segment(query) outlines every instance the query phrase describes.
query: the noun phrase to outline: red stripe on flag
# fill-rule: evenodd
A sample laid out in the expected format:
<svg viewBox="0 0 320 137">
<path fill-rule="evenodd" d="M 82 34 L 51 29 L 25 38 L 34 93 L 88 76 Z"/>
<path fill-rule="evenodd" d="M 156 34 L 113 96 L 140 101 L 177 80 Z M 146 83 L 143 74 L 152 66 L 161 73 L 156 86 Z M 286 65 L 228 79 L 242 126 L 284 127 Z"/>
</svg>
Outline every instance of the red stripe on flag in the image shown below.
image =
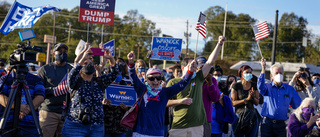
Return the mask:
<svg viewBox="0 0 320 137">
<path fill-rule="evenodd" d="M 256 24 L 258 31 L 259 32 L 255 34 L 256 41 L 258 41 L 267 37 L 270 36 L 269 31 L 267 24 L 267 22 L 265 21 L 261 23 L 257 25 Z"/>
</svg>

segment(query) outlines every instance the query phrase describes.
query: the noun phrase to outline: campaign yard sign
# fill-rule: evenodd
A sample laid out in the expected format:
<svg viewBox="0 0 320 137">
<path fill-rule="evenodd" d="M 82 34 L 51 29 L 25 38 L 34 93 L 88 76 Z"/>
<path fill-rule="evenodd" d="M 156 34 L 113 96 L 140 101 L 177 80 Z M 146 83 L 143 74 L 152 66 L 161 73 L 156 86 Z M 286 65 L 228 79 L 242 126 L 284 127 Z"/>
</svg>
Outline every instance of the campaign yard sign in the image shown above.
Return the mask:
<svg viewBox="0 0 320 137">
<path fill-rule="evenodd" d="M 115 50 L 114 52 L 115 44 L 115 40 L 114 39 L 108 42 L 103 45 L 104 47 L 104 49 L 108 49 L 111 53 L 114 58 L 114 54 Z"/>
<path fill-rule="evenodd" d="M 112 84 L 108 86 L 106 90 L 106 98 L 110 100 L 112 105 L 120 105 L 122 103 L 126 105 L 127 106 L 131 106 L 136 102 L 137 96 L 136 92 L 133 87 L 134 86 L 117 85 Z"/>
<path fill-rule="evenodd" d="M 180 56 L 182 45 L 182 39 L 175 38 L 159 37 L 153 37 L 152 44 L 152 49 L 153 53 L 152 54 L 151 59 L 156 60 L 165 60 L 174 61 L 178 61 L 180 60 Z"/>
<path fill-rule="evenodd" d="M 113 25 L 114 23 L 114 14 L 115 4 L 115 0 L 81 0 L 79 14 L 79 19 L 78 17 L 79 22 L 97 23 L 100 24 Z"/>
</svg>

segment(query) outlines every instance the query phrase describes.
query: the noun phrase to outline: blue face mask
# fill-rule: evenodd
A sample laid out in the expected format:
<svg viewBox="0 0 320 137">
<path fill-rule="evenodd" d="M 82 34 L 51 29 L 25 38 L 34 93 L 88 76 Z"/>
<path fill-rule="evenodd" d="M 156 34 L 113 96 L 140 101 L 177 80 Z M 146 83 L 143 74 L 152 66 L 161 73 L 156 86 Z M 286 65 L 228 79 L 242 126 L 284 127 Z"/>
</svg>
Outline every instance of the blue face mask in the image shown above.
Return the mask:
<svg viewBox="0 0 320 137">
<path fill-rule="evenodd" d="M 136 70 L 140 73 L 145 71 L 145 68 L 139 68 Z"/>
<path fill-rule="evenodd" d="M 68 55 L 66 54 L 68 53 L 62 52 L 64 53 L 56 54 L 55 56 L 55 60 L 61 62 L 61 63 L 66 62 L 67 62 Z"/>
<path fill-rule="evenodd" d="M 313 83 L 315 84 L 319 84 L 319 79 L 313 79 Z"/>
<path fill-rule="evenodd" d="M 120 74 L 118 74 L 118 77 L 113 81 L 117 83 L 121 81 L 122 79 L 122 75 Z"/>
<path fill-rule="evenodd" d="M 247 74 L 244 74 L 243 78 L 247 81 L 250 81 L 252 78 L 253 77 L 251 73 Z"/>
<path fill-rule="evenodd" d="M 194 79 L 196 76 L 196 72 L 194 72 L 191 79 Z"/>
<path fill-rule="evenodd" d="M 5 69 L 0 69 L 0 73 L 2 73 L 4 70 Z"/>
</svg>

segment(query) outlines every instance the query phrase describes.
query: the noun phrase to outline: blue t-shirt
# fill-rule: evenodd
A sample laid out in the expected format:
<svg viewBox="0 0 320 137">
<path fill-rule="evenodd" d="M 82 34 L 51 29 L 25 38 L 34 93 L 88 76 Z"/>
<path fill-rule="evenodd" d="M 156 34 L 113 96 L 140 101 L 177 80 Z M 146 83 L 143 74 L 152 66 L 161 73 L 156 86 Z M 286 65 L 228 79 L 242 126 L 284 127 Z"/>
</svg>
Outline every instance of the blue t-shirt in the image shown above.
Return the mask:
<svg viewBox="0 0 320 137">
<path fill-rule="evenodd" d="M 45 97 L 45 89 L 42 81 L 41 78 L 35 75 L 28 73 L 27 73 L 26 77 L 26 81 L 29 88 L 29 90 L 32 100 L 33 100 L 35 96 L 39 95 Z M 9 76 L 4 86 L 2 91 L 0 93 L 8 97 L 11 91 L 11 86 L 14 80 L 14 72 L 12 72 Z M 20 126 L 35 127 L 35 125 L 31 112 L 25 116 L 19 123 Z M 13 123 L 13 109 L 12 111 L 11 109 L 10 114 L 7 120 L 6 127 L 11 127 Z M 22 89 L 21 104 L 27 104 L 25 93 L 24 89 L 23 91 Z M 8 75 L 7 75 L 0 77 L 0 85 L 2 85 L 5 79 Z M 0 104 L 1 109 L 0 114 L 0 118 L 2 117 L 5 107 L 1 105 Z M 37 117 L 39 116 L 38 112 L 38 108 L 35 108 Z"/>
</svg>

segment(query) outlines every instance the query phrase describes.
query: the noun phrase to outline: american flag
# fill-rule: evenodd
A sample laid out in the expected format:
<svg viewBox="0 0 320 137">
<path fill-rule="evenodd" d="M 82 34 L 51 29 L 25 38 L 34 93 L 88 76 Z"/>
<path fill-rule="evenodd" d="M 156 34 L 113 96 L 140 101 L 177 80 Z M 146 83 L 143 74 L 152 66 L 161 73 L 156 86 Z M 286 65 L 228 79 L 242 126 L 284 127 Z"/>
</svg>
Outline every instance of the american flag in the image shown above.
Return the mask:
<svg viewBox="0 0 320 137">
<path fill-rule="evenodd" d="M 206 38 L 206 15 L 201 12 L 200 13 L 199 18 L 195 29 L 205 38 Z"/>
<path fill-rule="evenodd" d="M 67 81 L 67 78 L 68 72 L 63 78 L 56 88 L 55 88 L 53 93 L 55 97 L 56 96 L 59 96 L 67 93 L 69 89 Z"/>
<path fill-rule="evenodd" d="M 267 27 L 267 22 L 265 21 L 257 25 L 253 26 L 253 30 L 255 35 L 256 41 L 258 41 L 267 37 L 270 35 L 269 32 L 268 25 Z"/>
</svg>

